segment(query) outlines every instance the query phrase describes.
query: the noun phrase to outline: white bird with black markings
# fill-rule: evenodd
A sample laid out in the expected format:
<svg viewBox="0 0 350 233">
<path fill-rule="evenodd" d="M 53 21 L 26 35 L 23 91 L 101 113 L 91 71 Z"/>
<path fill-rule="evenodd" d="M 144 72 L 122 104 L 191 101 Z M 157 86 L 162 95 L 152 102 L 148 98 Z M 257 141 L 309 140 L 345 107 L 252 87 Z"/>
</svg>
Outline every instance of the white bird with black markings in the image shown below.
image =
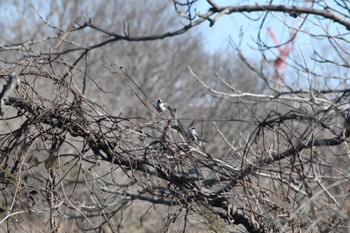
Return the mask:
<svg viewBox="0 0 350 233">
<path fill-rule="evenodd" d="M 345 115 L 344 113 L 344 135 L 345 137 L 349 137 L 350 135 L 350 116 L 349 114 Z"/>
<path fill-rule="evenodd" d="M 199 139 L 199 137 L 194 127 L 190 127 L 188 131 L 188 136 L 191 140 L 196 141 L 200 140 Z"/>
<path fill-rule="evenodd" d="M 160 99 L 158 99 L 156 103 L 156 106 L 155 106 L 158 111 L 159 112 L 161 113 L 167 110 L 168 108 L 166 103 L 165 103 Z"/>
</svg>

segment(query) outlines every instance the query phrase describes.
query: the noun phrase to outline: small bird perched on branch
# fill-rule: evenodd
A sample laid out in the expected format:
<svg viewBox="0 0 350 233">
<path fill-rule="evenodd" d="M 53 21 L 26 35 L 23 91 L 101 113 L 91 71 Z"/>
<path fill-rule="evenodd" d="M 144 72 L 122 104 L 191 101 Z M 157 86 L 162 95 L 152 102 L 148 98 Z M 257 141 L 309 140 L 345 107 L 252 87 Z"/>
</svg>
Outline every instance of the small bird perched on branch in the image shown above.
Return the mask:
<svg viewBox="0 0 350 233">
<path fill-rule="evenodd" d="M 191 140 L 196 141 L 198 141 L 200 139 L 194 127 L 190 127 L 188 131 L 188 136 Z"/>
<path fill-rule="evenodd" d="M 2 91 L 0 93 L 0 104 L 1 102 L 0 109 L 0 114 L 3 115 L 2 108 L 4 106 L 6 99 L 11 91 L 16 90 L 18 89 L 19 85 L 19 80 L 16 75 L 15 73 L 11 73 L 8 77 L 8 78 L 7 82 L 3 85 Z"/>
<path fill-rule="evenodd" d="M 345 137 L 349 137 L 350 135 L 350 115 L 348 114 L 346 115 L 344 115 L 344 135 Z"/>
<path fill-rule="evenodd" d="M 156 103 L 156 106 L 155 106 L 158 111 L 159 112 L 161 113 L 167 110 L 168 108 L 167 104 L 165 103 L 160 99 L 158 99 Z"/>
</svg>

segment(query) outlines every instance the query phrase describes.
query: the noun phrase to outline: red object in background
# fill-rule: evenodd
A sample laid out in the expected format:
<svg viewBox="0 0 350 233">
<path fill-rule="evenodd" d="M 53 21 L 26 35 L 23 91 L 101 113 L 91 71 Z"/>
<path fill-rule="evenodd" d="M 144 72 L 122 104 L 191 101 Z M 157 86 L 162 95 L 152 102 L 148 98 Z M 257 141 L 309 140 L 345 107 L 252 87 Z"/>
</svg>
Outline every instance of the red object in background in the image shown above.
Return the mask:
<svg viewBox="0 0 350 233">
<path fill-rule="evenodd" d="M 294 40 L 298 31 L 296 30 L 293 31 L 290 36 L 289 41 L 283 48 L 280 43 L 279 43 L 275 34 L 271 28 L 267 28 L 267 30 L 279 52 L 279 56 L 274 60 L 274 65 L 279 77 L 278 76 L 278 80 L 284 81 L 284 77 L 286 65 L 286 61 L 291 51 L 292 51 Z M 303 7 L 307 7 L 312 1 L 305 0 L 303 6 Z M 291 16 L 294 18 L 296 17 Z"/>
<path fill-rule="evenodd" d="M 271 28 L 267 28 L 267 30 L 269 34 L 273 40 L 279 52 L 279 55 L 274 61 L 275 68 L 280 76 L 281 79 L 285 78 L 284 77 L 285 67 L 286 58 L 287 59 L 289 55 L 292 50 L 293 44 L 293 38 L 295 37 L 296 33 L 296 31 L 292 33 L 290 38 L 291 42 L 290 42 L 282 48 L 275 35 Z"/>
</svg>

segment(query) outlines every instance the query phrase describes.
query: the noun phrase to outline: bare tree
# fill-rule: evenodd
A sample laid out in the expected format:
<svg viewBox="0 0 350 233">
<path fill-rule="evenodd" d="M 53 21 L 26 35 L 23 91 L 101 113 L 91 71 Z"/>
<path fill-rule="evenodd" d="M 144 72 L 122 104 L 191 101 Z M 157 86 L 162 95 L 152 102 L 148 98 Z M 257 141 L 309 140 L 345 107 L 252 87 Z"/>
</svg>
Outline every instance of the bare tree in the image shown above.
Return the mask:
<svg viewBox="0 0 350 233">
<path fill-rule="evenodd" d="M 345 1 L 337 1 L 330 5 L 325 1 L 307 1 L 295 6 L 288 1 L 259 4 L 246 1 L 241 4 L 225 6 L 210 0 L 206 1 L 209 9 L 205 12 L 198 13 L 195 8 L 204 1 L 175 1 L 171 4 L 161 1 L 135 1 L 104 4 L 81 1 L 44 2 L 38 1 L 36 5 L 18 2 L 14 4 L 27 20 L 17 16 L 5 30 L 8 35 L 1 46 L 1 74 L 2 88 L 0 93 L 2 116 L 0 143 L 1 179 L 0 226 L 3 231 L 68 232 L 76 231 L 93 232 L 152 232 L 156 231 L 171 232 L 211 231 L 216 232 L 343 232 L 348 229 L 349 152 L 348 145 L 348 52 L 349 4 Z M 255 42 L 259 57 L 249 58 L 242 46 L 244 34 L 239 41 L 231 41 L 232 55 L 221 51 L 215 54 L 205 53 L 201 40 L 202 35 L 191 29 L 207 22 L 212 26 L 224 15 L 244 16 L 259 23 Z M 262 39 L 271 21 L 277 22 L 288 32 L 285 40 L 266 41 Z M 283 88 L 276 86 L 276 74 L 272 61 L 286 67 L 283 76 Z M 160 98 L 168 102 L 168 110 L 160 113 L 155 109 L 155 101 Z M 300 49 L 299 37 L 306 37 L 314 44 L 310 49 Z M 188 136 L 188 127 L 196 126 L 198 141 Z M 319 30 L 310 29 L 315 25 Z"/>
</svg>

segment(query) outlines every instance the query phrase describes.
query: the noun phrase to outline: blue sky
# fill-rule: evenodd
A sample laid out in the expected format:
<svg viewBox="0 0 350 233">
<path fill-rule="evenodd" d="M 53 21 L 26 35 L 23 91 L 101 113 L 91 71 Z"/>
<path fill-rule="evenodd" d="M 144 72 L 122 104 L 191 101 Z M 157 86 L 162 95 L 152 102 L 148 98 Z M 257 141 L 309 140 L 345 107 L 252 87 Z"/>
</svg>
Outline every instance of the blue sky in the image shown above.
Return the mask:
<svg viewBox="0 0 350 233">
<path fill-rule="evenodd" d="M 201 31 L 203 31 L 205 35 L 206 49 L 207 51 L 212 52 L 219 49 L 226 49 L 229 45 L 230 37 L 237 39 L 241 29 L 244 28 L 250 28 L 251 21 L 246 19 L 245 17 L 239 17 L 239 22 L 235 19 L 239 16 L 236 14 L 234 15 L 225 15 L 218 20 L 212 27 L 209 26 L 209 22 L 204 22 L 200 27 Z M 201 4 L 197 9 L 198 11 L 203 13 L 209 8 L 209 4 Z"/>
<path fill-rule="evenodd" d="M 209 27 L 209 22 L 205 22 L 197 28 L 205 34 L 205 49 L 210 52 L 220 50 L 227 51 L 231 53 L 236 53 L 230 46 L 230 38 L 234 43 L 238 44 L 240 40 L 239 36 L 241 31 L 243 33 L 242 46 L 242 50 L 245 55 L 253 61 L 258 62 L 262 59 L 261 55 L 256 44 L 258 32 L 260 29 L 261 20 L 253 20 L 263 13 L 253 13 L 247 14 L 236 13 L 229 15 L 224 15 L 215 23 L 213 27 Z M 298 33 L 293 51 L 290 57 L 296 60 L 306 60 L 311 69 L 318 68 L 312 66 L 316 63 L 310 61 L 314 48 L 317 48 L 320 52 L 324 52 L 328 56 L 332 56 L 332 53 L 327 54 L 328 47 L 327 40 L 323 38 L 313 39 L 305 33 Z M 261 39 L 270 46 L 274 46 L 272 39 L 267 35 L 266 31 L 267 27 L 271 27 L 275 33 L 280 42 L 285 42 L 289 37 L 290 30 L 282 23 L 285 21 L 292 27 L 298 26 L 301 22 L 299 17 L 296 19 L 289 17 L 287 13 L 273 13 L 274 17 L 270 15 L 261 29 Z M 308 22 L 303 26 L 302 30 L 318 34 L 325 34 L 324 28 L 335 35 L 338 31 L 345 32 L 344 27 L 337 24 L 329 20 L 322 21 L 312 16 L 308 18 Z M 225 0 L 215 0 L 215 2 L 223 6 L 228 5 L 256 4 L 254 1 L 243 0 L 239 1 Z M 206 0 L 200 0 L 196 6 L 196 10 L 202 13 L 206 12 L 210 7 Z M 295 4 L 300 5 L 304 4 L 302 0 L 281 0 L 279 1 L 274 1 L 274 4 L 283 4 L 290 5 Z M 267 59 L 275 59 L 276 55 L 277 49 L 273 49 L 266 53 Z M 3 13 L 10 16 L 16 8 L 11 8 L 7 7 Z M 330 7 L 335 7 L 334 1 L 327 1 L 328 4 L 334 4 Z M 261 4 L 266 4 L 266 1 L 257 1 Z M 5 16 L 6 20 L 12 19 Z M 7 26 L 4 21 L 2 25 Z"/>
<path fill-rule="evenodd" d="M 206 49 L 209 51 L 214 51 L 221 48 L 226 48 L 229 44 L 230 38 L 237 43 L 239 42 L 239 35 L 242 30 L 244 38 L 242 45 L 244 50 L 249 50 L 253 47 L 256 48 L 257 33 L 259 30 L 261 20 L 255 21 L 247 18 L 257 19 L 262 13 L 247 13 L 244 15 L 240 13 L 236 13 L 229 15 L 224 15 L 217 21 L 213 27 L 209 27 L 209 21 L 200 26 L 206 37 L 207 44 Z M 270 45 L 273 45 L 273 42 L 266 32 L 267 27 L 271 27 L 281 42 L 289 38 L 289 30 L 278 20 L 269 17 L 262 29 L 261 39 Z M 197 10 L 203 14 L 210 6 L 203 0 L 199 6 L 198 4 Z M 289 23 L 293 26 L 299 25 L 300 21 L 299 19 L 289 19 Z M 232 1 L 226 0 L 218 0 L 223 6 L 232 4 Z M 285 17 L 286 13 L 277 13 L 277 17 Z M 303 37 L 299 35 L 298 37 Z M 291 17 L 287 17 L 287 19 Z"/>
<path fill-rule="evenodd" d="M 335 75 L 342 75 L 340 70 L 333 71 L 325 64 L 316 63 L 312 58 L 315 50 L 330 60 L 335 60 L 339 59 L 337 55 L 330 45 L 328 39 L 323 36 L 328 33 L 335 35 L 347 32 L 344 27 L 330 20 L 322 20 L 320 17 L 308 16 L 307 21 L 302 27 L 295 40 L 293 49 L 287 61 L 292 65 L 296 65 L 295 62 L 299 62 L 312 71 L 326 74 L 336 71 Z M 229 48 L 229 52 L 235 52 L 229 45 L 230 37 L 237 45 L 241 39 L 239 39 L 240 29 L 244 33 L 242 41 L 242 50 L 245 56 L 251 59 L 259 62 L 262 58 L 256 43 L 261 20 L 256 21 L 248 19 L 247 16 L 256 19 L 259 13 L 251 13 L 246 16 L 239 13 L 235 13 L 230 15 L 226 15 L 220 18 L 213 27 L 209 27 L 209 22 L 206 22 L 199 27 L 205 35 L 205 47 L 208 52 Z M 276 35 L 277 39 L 282 43 L 288 40 L 291 30 L 283 24 L 286 22 L 290 27 L 298 27 L 302 21 L 300 17 L 295 18 L 289 17 L 287 13 L 274 13 L 269 16 L 261 29 L 261 40 L 271 46 L 274 46 L 273 40 L 267 33 L 267 28 L 271 27 Z M 309 84 L 310 78 L 309 74 L 298 71 L 298 79 L 295 79 L 296 75 L 296 71 L 289 66 L 286 71 L 286 78 L 289 84 L 295 83 L 298 87 L 299 83 Z M 275 59 L 278 53 L 276 48 L 265 53 L 268 59 Z M 197 10 L 202 13 L 209 9 L 209 5 L 202 1 Z M 223 5 L 236 4 L 231 1 L 225 0 L 216 0 Z M 336 7 L 334 1 L 326 1 L 332 8 Z M 290 6 L 294 1 L 286 1 L 280 0 Z M 255 4 L 251 1 L 241 1 L 245 4 Z M 303 5 L 303 1 L 299 1 L 295 4 Z M 350 39 L 347 35 L 342 35 L 343 38 Z M 315 37 L 311 37 L 308 33 L 316 35 Z M 329 82 L 336 85 L 337 82 Z M 321 38 L 317 35 L 323 35 Z M 320 8 L 321 6 L 313 6 Z"/>
</svg>

